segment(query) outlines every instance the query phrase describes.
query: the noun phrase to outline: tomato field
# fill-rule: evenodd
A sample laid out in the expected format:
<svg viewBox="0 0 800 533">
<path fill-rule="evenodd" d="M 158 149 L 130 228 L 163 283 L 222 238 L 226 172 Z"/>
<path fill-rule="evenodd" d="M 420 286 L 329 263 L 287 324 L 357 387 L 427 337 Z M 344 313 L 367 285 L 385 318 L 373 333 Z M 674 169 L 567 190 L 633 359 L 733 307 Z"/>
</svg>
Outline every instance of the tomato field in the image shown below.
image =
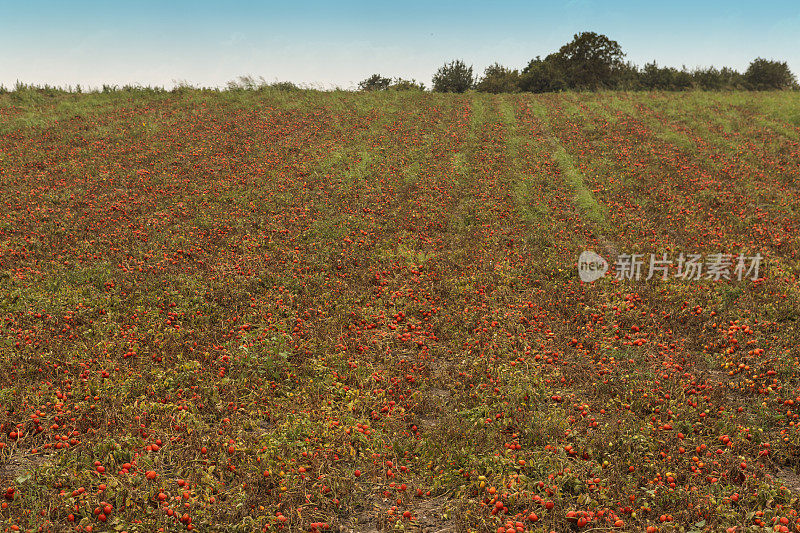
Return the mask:
<svg viewBox="0 0 800 533">
<path fill-rule="evenodd" d="M 800 96 L 797 92 L 578 93 L 523 95 L 182 90 L 49 95 L 30 90 L 0 96 L 0 471 L 1 531 L 489 531 L 800 531 L 800 418 Z M 578 279 L 577 260 L 583 250 L 594 250 L 612 263 L 616 254 L 743 253 L 765 257 L 756 279 Z"/>
</svg>

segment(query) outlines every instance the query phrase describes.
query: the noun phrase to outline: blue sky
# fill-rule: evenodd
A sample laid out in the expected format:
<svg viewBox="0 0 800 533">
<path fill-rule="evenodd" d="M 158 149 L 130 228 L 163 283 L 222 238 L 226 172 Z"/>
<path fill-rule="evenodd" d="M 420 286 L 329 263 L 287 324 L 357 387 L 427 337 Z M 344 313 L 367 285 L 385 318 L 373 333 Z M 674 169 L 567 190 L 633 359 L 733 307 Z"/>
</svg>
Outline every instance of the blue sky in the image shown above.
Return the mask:
<svg viewBox="0 0 800 533">
<path fill-rule="evenodd" d="M 286 80 L 327 88 L 335 86 L 350 88 L 372 73 L 413 78 L 430 85 L 431 74 L 446 61 L 461 58 L 480 72 L 494 61 L 521 69 L 532 57 L 555 51 L 579 31 L 596 31 L 618 41 L 630 60 L 640 65 L 652 60 L 671 66 L 729 66 L 743 70 L 757 56 L 787 61 L 793 72 L 800 77 L 800 1 L 672 1 L 666 3 L 628 0 L 507 1 L 354 1 L 326 2 L 281 1 L 176 1 L 0 0 L 0 84 L 10 87 L 17 80 L 28 83 L 91 86 L 132 83 L 171 87 L 177 80 L 204 86 L 221 86 L 240 75 L 263 76 L 267 81 Z"/>
</svg>

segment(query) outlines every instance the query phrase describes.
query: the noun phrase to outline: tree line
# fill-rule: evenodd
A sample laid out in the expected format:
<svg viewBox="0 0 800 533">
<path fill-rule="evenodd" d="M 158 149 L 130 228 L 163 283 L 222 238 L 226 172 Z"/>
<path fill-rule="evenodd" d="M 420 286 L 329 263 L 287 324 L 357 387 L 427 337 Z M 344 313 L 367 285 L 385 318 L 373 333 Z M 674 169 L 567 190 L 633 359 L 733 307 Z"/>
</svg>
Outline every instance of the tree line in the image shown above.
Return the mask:
<svg viewBox="0 0 800 533">
<path fill-rule="evenodd" d="M 559 50 L 544 57 L 536 56 L 522 70 L 512 69 L 496 63 L 486 68 L 482 76 L 474 75 L 473 68 L 460 59 L 443 64 L 433 76 L 432 90 L 438 92 L 464 92 L 471 89 L 491 93 L 533 92 L 540 93 L 568 90 L 668 90 L 675 91 L 691 89 L 717 90 L 730 89 L 765 90 L 798 89 L 797 80 L 785 62 L 757 58 L 751 62 L 744 74 L 728 67 L 717 68 L 713 67 L 692 69 L 660 66 L 654 61 L 641 67 L 625 61 L 625 54 L 618 42 L 596 32 L 583 32 L 575 35 L 572 41 L 562 46 Z M 366 91 L 424 89 L 424 85 L 413 80 L 393 79 L 374 74 L 359 83 L 359 89 Z"/>
</svg>

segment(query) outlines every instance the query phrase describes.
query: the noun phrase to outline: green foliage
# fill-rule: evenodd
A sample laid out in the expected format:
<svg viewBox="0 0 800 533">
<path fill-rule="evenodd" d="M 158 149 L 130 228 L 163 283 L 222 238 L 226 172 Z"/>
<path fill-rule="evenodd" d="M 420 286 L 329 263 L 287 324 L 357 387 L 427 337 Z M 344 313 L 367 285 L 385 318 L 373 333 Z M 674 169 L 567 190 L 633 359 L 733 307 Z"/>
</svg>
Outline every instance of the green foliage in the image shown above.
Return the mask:
<svg viewBox="0 0 800 533">
<path fill-rule="evenodd" d="M 761 58 L 757 58 L 751 62 L 747 70 L 743 76 L 748 88 L 755 90 L 787 89 L 797 86 L 797 81 L 794 75 L 790 70 L 786 62 L 773 61 Z"/>
<path fill-rule="evenodd" d="M 409 80 L 397 77 L 391 84 L 388 88 L 389 90 L 404 91 L 424 91 L 425 89 L 424 84 L 413 79 Z"/>
<path fill-rule="evenodd" d="M 498 63 L 496 63 L 486 68 L 483 76 L 476 86 L 478 91 L 496 94 L 503 93 L 511 93 L 519 91 L 519 73 L 516 69 L 512 70 L 503 66 Z"/>
<path fill-rule="evenodd" d="M 455 60 L 442 66 L 433 77 L 433 90 L 436 92 L 447 92 L 462 93 L 472 88 L 475 83 L 472 66 L 467 67 L 465 63 L 461 60 Z"/>
<path fill-rule="evenodd" d="M 604 35 L 593 32 L 583 32 L 575 35 L 573 40 L 560 48 L 558 53 L 552 56 L 552 60 L 561 68 L 570 87 L 581 89 L 591 89 L 610 88 L 616 86 L 616 77 L 618 73 L 624 66 L 623 59 L 625 55 L 618 42 L 610 39 Z"/>
<path fill-rule="evenodd" d="M 300 91 L 305 90 L 294 83 L 289 81 L 279 81 L 273 83 L 269 85 L 269 88 L 274 90 L 281 91 Z"/>
<path fill-rule="evenodd" d="M 359 83 L 359 89 L 363 91 L 375 91 L 392 90 L 401 91 L 410 90 L 425 91 L 424 84 L 416 82 L 414 79 L 408 80 L 398 77 L 393 80 L 387 77 L 384 77 L 379 74 L 374 74 Z"/>
<path fill-rule="evenodd" d="M 229 81 L 226 85 L 227 90 L 234 92 L 241 91 L 264 91 L 268 90 L 291 91 L 298 91 L 303 90 L 295 84 L 287 81 L 268 83 L 261 75 L 257 78 L 249 75 L 238 76 L 236 80 Z M 181 81 L 175 88 L 186 90 L 195 88 Z"/>
<path fill-rule="evenodd" d="M 616 69 L 614 89 L 623 90 L 637 90 L 641 88 L 639 82 L 639 70 L 637 66 L 631 62 L 626 62 Z"/>
<path fill-rule="evenodd" d="M 258 90 L 266 87 L 269 85 L 263 77 L 255 78 L 249 75 L 243 75 L 234 80 L 229 81 L 226 85 L 227 89 L 231 91 L 246 90 Z"/>
<path fill-rule="evenodd" d="M 365 79 L 359 82 L 359 90 L 366 91 L 385 90 L 389 87 L 391 83 L 391 79 L 380 75 L 376 73 Z"/>
<path fill-rule="evenodd" d="M 633 89 L 638 87 L 637 79 L 638 73 L 635 65 L 623 62 L 624 53 L 617 42 L 592 32 L 585 32 L 575 36 L 573 41 L 561 47 L 559 52 L 550 54 L 543 59 L 539 56 L 531 60 L 521 73 L 519 87 L 524 91 L 538 93 L 555 92 L 567 89 L 590 90 L 618 88 L 623 89 Z"/>
<path fill-rule="evenodd" d="M 538 56 L 530 62 L 523 70 L 519 80 L 520 87 L 523 91 L 536 93 L 555 92 L 563 90 L 568 87 L 562 67 L 556 60 L 554 54 L 552 54 L 543 59 Z"/>
<path fill-rule="evenodd" d="M 592 32 L 583 32 L 574 36 L 573 40 L 543 59 L 539 56 L 531 60 L 519 75 L 518 86 L 521 91 L 537 93 L 556 92 L 568 89 L 587 90 L 609 89 L 632 90 L 663 90 L 676 91 L 696 88 L 708 90 L 734 89 L 744 87 L 756 90 L 797 88 L 797 81 L 785 62 L 771 61 L 759 58 L 753 61 L 744 75 L 728 67 L 718 69 L 714 67 L 698 68 L 690 71 L 686 68 L 659 67 L 654 60 L 640 69 L 632 63 L 623 61 L 625 56 L 619 43 L 603 35 Z M 507 92 L 503 90 L 491 90 L 497 86 L 503 86 L 504 76 L 512 71 L 493 64 L 479 85 L 479 90 L 490 92 Z"/>
<path fill-rule="evenodd" d="M 648 89 L 671 90 L 680 90 L 692 87 L 692 75 L 684 69 L 680 71 L 672 67 L 658 67 L 655 61 L 645 65 L 640 74 L 639 81 L 642 87 Z"/>
<path fill-rule="evenodd" d="M 717 90 L 736 87 L 741 84 L 741 74 L 734 70 L 727 67 L 718 70 L 713 67 L 695 69 L 692 73 L 693 82 L 696 87 L 708 90 Z"/>
</svg>

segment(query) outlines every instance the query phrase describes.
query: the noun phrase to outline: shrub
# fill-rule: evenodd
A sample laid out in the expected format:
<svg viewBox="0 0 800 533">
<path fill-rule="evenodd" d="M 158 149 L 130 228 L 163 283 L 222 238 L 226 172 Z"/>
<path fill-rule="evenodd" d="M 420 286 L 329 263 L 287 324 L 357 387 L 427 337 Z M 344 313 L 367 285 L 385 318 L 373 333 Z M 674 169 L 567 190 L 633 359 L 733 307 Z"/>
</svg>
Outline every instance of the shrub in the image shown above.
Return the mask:
<svg viewBox="0 0 800 533">
<path fill-rule="evenodd" d="M 269 85 L 270 88 L 280 91 L 302 91 L 303 89 L 294 83 L 289 81 L 279 81 L 281 82 L 276 82 Z"/>
<path fill-rule="evenodd" d="M 790 70 L 786 62 L 772 61 L 761 58 L 757 58 L 751 62 L 747 70 L 744 75 L 744 80 L 748 88 L 755 90 L 786 89 L 791 88 L 796 85 L 796 79 L 794 75 Z"/>
<path fill-rule="evenodd" d="M 406 91 L 408 90 L 413 91 L 424 91 L 425 87 L 424 84 L 413 79 L 409 80 L 397 77 L 391 84 L 388 88 L 389 90 Z"/>
<path fill-rule="evenodd" d="M 537 57 L 529 62 L 520 75 L 519 85 L 522 91 L 537 93 L 561 91 L 567 88 L 564 72 L 560 64 L 555 58 L 555 54 L 551 54 L 544 59 Z"/>
<path fill-rule="evenodd" d="M 463 61 L 456 60 L 441 66 L 433 77 L 433 90 L 437 92 L 449 92 L 462 93 L 473 87 L 475 82 L 473 75 L 473 70 L 472 66 L 467 67 Z"/>
<path fill-rule="evenodd" d="M 720 77 L 722 81 L 723 86 L 729 88 L 735 88 L 741 86 L 743 81 L 743 77 L 742 74 L 735 70 L 728 67 L 723 67 L 719 72 Z"/>
<path fill-rule="evenodd" d="M 519 72 L 516 70 L 512 70 L 502 66 L 498 62 L 486 68 L 483 76 L 476 86 L 477 91 L 492 93 L 496 94 L 501 93 L 510 93 L 519 91 Z"/>
<path fill-rule="evenodd" d="M 229 91 L 246 90 L 257 90 L 268 85 L 265 79 L 262 76 L 257 79 L 250 75 L 243 75 L 234 80 L 227 82 L 226 86 Z"/>
<path fill-rule="evenodd" d="M 693 86 L 693 75 L 684 66 L 681 71 L 673 67 L 658 67 L 657 63 L 654 61 L 650 63 L 647 63 L 641 71 L 639 77 L 639 82 L 642 88 L 648 89 L 665 90 L 679 90 L 688 89 Z"/>
<path fill-rule="evenodd" d="M 617 42 L 608 38 L 604 35 L 593 32 L 583 32 L 574 36 L 573 40 L 560 48 L 557 54 L 553 54 L 551 60 L 560 65 L 565 75 L 567 83 L 570 88 L 584 89 L 613 88 L 617 83 L 616 78 L 624 66 L 623 59 L 625 55 Z"/>
<path fill-rule="evenodd" d="M 384 90 L 388 89 L 391 83 L 391 78 L 384 77 L 379 74 L 374 74 L 358 83 L 359 89 L 363 91 L 371 91 Z"/>
<path fill-rule="evenodd" d="M 693 79 L 692 75 L 685 66 L 682 66 L 681 70 L 676 70 L 673 78 L 674 90 L 683 90 L 692 88 L 693 84 Z"/>
<path fill-rule="evenodd" d="M 375 91 L 392 90 L 401 91 L 410 90 L 425 91 L 425 85 L 413 79 L 408 80 L 398 77 L 393 80 L 387 77 L 384 77 L 379 74 L 374 74 L 359 83 L 359 89 L 363 91 Z"/>
<path fill-rule="evenodd" d="M 717 90 L 724 87 L 724 81 L 719 70 L 712 66 L 708 68 L 698 68 L 692 71 L 692 80 L 695 87 L 701 88 L 707 90 Z"/>
<path fill-rule="evenodd" d="M 631 62 L 628 62 L 621 65 L 615 70 L 614 83 L 613 88 L 621 90 L 637 90 L 642 88 L 639 82 L 639 70 L 637 66 Z"/>
</svg>

